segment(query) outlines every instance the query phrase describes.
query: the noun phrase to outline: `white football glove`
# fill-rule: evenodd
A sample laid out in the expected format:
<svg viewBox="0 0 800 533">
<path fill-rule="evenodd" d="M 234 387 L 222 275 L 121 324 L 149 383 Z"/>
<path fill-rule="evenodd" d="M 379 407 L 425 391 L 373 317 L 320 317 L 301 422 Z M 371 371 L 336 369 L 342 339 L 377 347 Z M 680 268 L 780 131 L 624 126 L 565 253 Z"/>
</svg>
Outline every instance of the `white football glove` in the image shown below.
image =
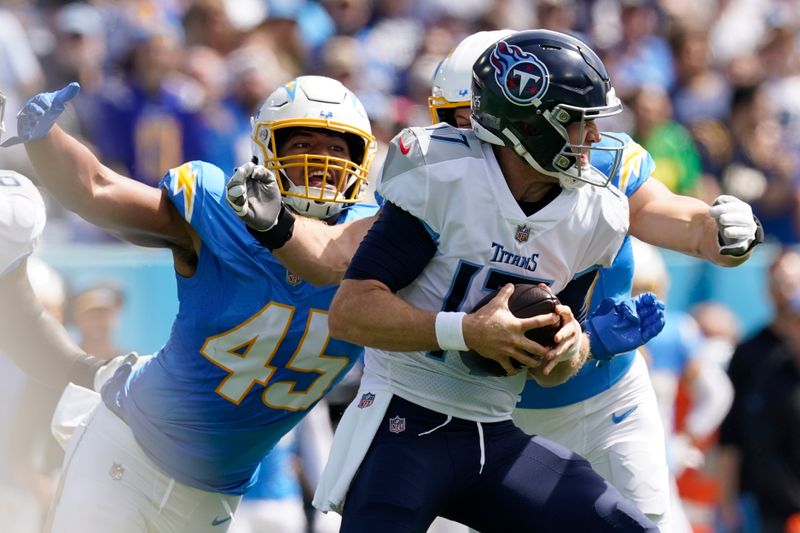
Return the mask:
<svg viewBox="0 0 800 533">
<path fill-rule="evenodd" d="M 256 231 L 263 232 L 270 230 L 275 226 L 281 213 L 282 201 L 280 190 L 273 172 L 262 166 L 249 162 L 237 168 L 226 186 L 226 200 L 239 217 L 250 227 Z"/>
<path fill-rule="evenodd" d="M 710 216 L 716 220 L 720 245 L 720 255 L 743 256 L 756 244 L 760 243 L 763 238 L 759 236 L 758 227 L 750 205 L 733 196 L 727 195 L 722 195 L 717 197 L 709 211 Z"/>
</svg>

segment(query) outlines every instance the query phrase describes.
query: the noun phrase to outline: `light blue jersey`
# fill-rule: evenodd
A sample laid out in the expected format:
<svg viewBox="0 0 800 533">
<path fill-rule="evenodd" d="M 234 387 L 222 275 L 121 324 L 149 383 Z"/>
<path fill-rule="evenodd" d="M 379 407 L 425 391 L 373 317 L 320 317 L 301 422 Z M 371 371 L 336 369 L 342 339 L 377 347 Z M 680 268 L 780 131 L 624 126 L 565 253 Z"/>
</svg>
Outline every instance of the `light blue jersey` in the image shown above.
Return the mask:
<svg viewBox="0 0 800 533">
<path fill-rule="evenodd" d="M 521 396 L 518 408 L 542 409 L 559 407 L 583 401 L 613 386 L 629 369 L 634 359 L 635 352 L 631 351 L 617 356 L 605 365 L 590 361 L 575 376 L 559 386 L 547 388 L 541 387 L 533 380 L 528 380 Z M 630 239 L 627 235 L 611 267 L 601 269 L 589 297 L 588 317 L 592 314 L 601 301 L 609 297 L 619 301 L 630 297 L 634 266 Z M 655 167 L 655 162 L 648 152 L 625 134 L 616 134 L 625 138 L 626 144 L 622 163 L 617 173 L 611 177 L 611 183 L 621 190 L 629 197 L 649 178 Z M 612 158 L 607 151 L 595 150 L 592 154 L 591 163 L 608 176 L 611 168 Z M 602 146 L 606 143 L 605 138 L 597 146 Z"/>
<path fill-rule="evenodd" d="M 176 208 L 203 240 L 196 272 L 190 279 L 177 275 L 179 309 L 166 344 L 153 359 L 132 374 L 118 390 L 104 391 L 105 402 L 125 419 L 142 448 L 159 467 L 179 481 L 197 488 L 229 494 L 243 494 L 255 481 L 260 461 L 287 432 L 292 429 L 361 356 L 362 347 L 329 338 L 327 314 L 337 286 L 316 287 L 293 275 L 252 237 L 224 200 L 226 175 L 216 166 L 195 161 L 169 171 L 160 182 Z M 339 222 L 374 214 L 376 207 L 359 205 L 344 211 Z"/>
</svg>

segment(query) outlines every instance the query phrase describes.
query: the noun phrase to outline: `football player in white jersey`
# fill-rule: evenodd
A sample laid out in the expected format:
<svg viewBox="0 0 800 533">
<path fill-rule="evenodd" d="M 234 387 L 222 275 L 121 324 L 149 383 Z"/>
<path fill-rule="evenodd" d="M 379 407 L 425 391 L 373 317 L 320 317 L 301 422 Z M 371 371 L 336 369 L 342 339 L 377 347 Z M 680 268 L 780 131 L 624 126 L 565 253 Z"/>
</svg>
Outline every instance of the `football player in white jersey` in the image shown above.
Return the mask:
<svg viewBox="0 0 800 533">
<path fill-rule="evenodd" d="M 640 356 L 631 351 L 653 335 L 644 334 L 634 343 L 621 343 L 631 329 L 611 340 L 610 332 L 622 332 L 596 326 L 593 331 L 605 331 L 606 350 L 605 356 L 596 352 L 598 335 L 592 337 L 594 359 L 607 359 L 617 354 L 624 355 L 607 366 L 586 365 L 578 378 L 562 386 L 545 389 L 529 381 L 513 418 L 524 430 L 553 439 L 586 457 L 593 466 L 662 528 L 667 530 L 669 518 L 665 505 L 669 489 L 664 471 L 667 463 L 660 440 L 652 388 Z M 465 39 L 437 70 L 429 105 L 434 122 L 447 121 L 462 128 L 469 115 L 471 92 L 464 89 L 471 85 L 472 64 L 489 43 L 482 42 L 480 33 Z M 630 198 L 632 209 L 641 202 L 673 202 L 671 217 L 689 220 L 698 209 L 697 200 L 671 195 L 658 181 L 648 179 L 653 166 L 646 164 L 650 155 L 626 136 L 625 160 L 644 160 L 644 164 L 627 164 L 612 174 L 605 165 L 602 170 L 609 173 L 610 181 Z M 627 238 L 612 267 L 601 271 L 588 307 L 590 312 L 589 325 L 608 300 L 625 303 L 629 299 L 632 271 L 630 245 Z M 631 231 L 652 242 L 662 238 L 660 231 L 668 232 L 677 220 L 657 222 L 654 218 L 648 225 L 631 222 Z M 730 202 L 719 207 L 731 210 L 718 223 L 726 224 L 737 208 L 744 211 L 743 221 L 748 222 L 748 207 L 728 196 Z M 693 252 L 683 243 L 673 241 L 665 245 L 678 251 Z M 622 420 L 611 415 L 624 413 L 634 406 L 635 410 Z M 703 254 L 708 260 L 719 261 L 722 257 Z M 706 233 L 713 236 L 714 226 L 709 225 Z M 496 32 L 484 37 L 491 38 Z"/>
<path fill-rule="evenodd" d="M 45 225 L 46 215 L 44 202 L 38 190 L 28 178 L 14 171 L 0 169 L 0 350 L 18 366 L 34 379 L 55 390 L 62 390 L 70 381 L 91 388 L 95 374 L 106 362 L 87 354 L 75 344 L 61 324 L 46 312 L 34 293 L 27 274 L 27 258 L 35 249 Z M 5 99 L 0 92 L 0 140 L 5 130 L 3 119 Z"/>
</svg>

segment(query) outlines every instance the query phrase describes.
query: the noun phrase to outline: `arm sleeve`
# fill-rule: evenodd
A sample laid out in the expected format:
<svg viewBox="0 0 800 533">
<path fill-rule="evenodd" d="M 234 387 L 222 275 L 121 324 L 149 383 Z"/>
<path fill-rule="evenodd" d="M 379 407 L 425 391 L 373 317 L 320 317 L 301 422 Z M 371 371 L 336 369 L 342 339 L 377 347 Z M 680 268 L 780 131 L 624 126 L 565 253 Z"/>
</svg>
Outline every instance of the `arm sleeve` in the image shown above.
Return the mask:
<svg viewBox="0 0 800 533">
<path fill-rule="evenodd" d="M 422 221 L 391 203 L 386 201 L 379 216 L 365 237 L 353 258 L 345 275 L 345 279 L 374 279 L 383 283 L 393 292 L 400 290 L 416 279 L 436 252 L 437 246 L 429 229 Z"/>
<path fill-rule="evenodd" d="M 588 295 L 590 290 L 598 276 L 598 270 L 593 270 L 578 275 L 570 281 L 567 285 L 557 296 L 563 305 L 567 305 L 571 308 L 576 319 L 583 326 L 587 317 L 588 299 Z"/>
</svg>

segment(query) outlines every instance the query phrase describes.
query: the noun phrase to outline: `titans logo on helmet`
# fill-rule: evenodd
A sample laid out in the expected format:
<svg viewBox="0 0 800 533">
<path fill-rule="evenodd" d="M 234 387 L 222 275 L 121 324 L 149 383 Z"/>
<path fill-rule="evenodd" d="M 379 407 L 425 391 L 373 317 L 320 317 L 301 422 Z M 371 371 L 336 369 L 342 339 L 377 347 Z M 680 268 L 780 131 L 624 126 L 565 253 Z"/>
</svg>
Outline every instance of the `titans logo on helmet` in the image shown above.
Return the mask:
<svg viewBox="0 0 800 533">
<path fill-rule="evenodd" d="M 523 51 L 520 47 L 508 44 L 504 40 L 500 40 L 496 45 L 490 57 L 490 61 L 495 71 L 495 79 L 507 98 L 516 105 L 527 106 L 534 104 L 546 93 L 549 83 L 549 73 L 546 66 L 533 54 Z"/>
</svg>

